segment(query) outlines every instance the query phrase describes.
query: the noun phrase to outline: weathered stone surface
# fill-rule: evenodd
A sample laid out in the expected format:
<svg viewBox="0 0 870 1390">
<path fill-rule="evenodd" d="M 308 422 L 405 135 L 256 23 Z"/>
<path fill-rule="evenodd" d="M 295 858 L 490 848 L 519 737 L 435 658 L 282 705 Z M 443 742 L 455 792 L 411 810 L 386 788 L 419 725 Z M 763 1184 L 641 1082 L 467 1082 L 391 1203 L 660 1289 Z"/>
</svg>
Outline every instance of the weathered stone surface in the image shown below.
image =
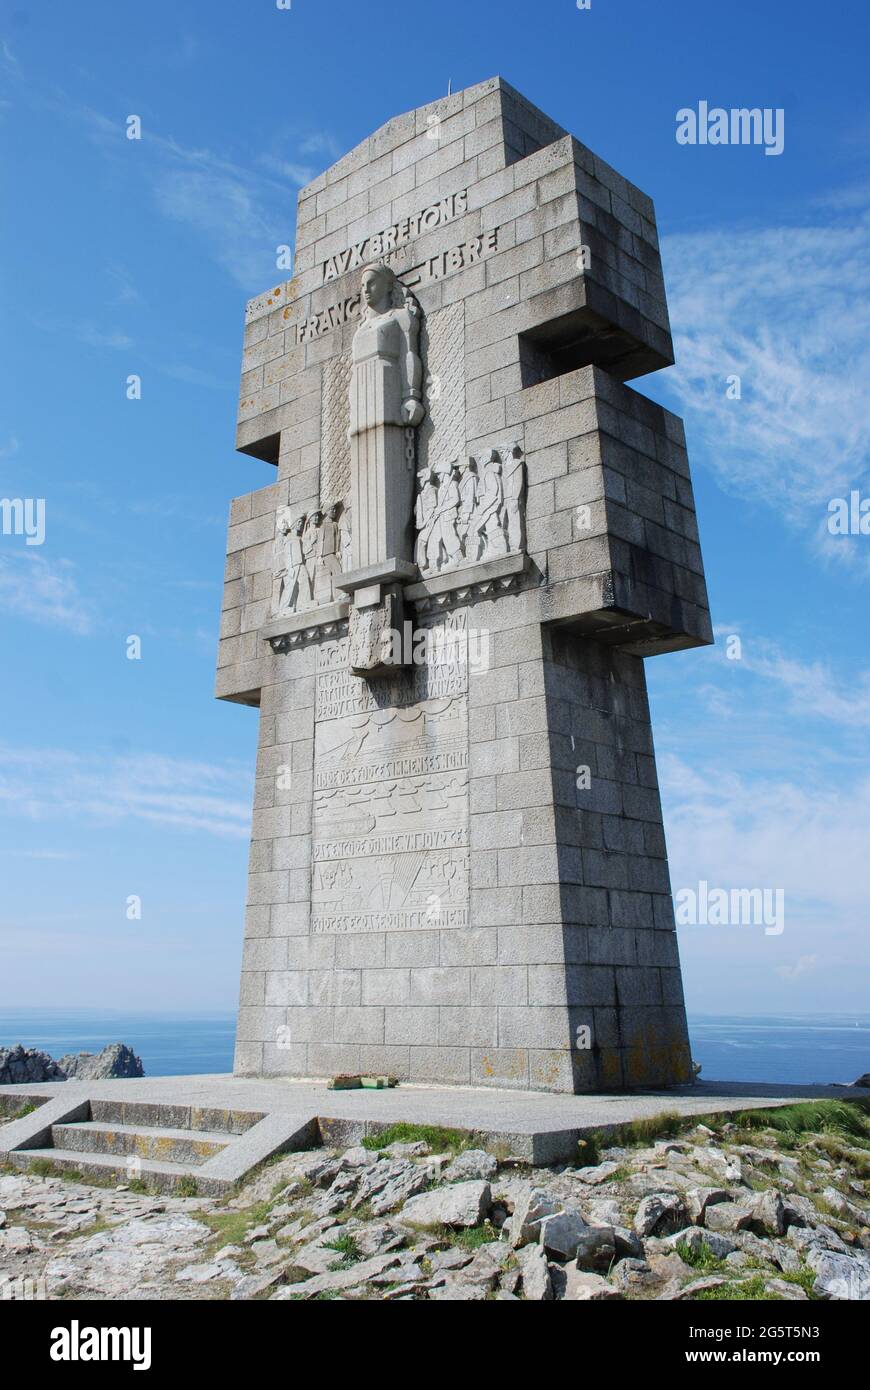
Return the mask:
<svg viewBox="0 0 870 1390">
<path fill-rule="evenodd" d="M 510 1244 L 516 1248 L 539 1240 L 542 1221 L 564 1210 L 564 1203 L 540 1188 L 527 1188 L 516 1201 L 510 1225 Z"/>
<path fill-rule="evenodd" d="M 843 1220 L 852 1222 L 865 1227 L 870 1226 L 870 1216 L 867 1211 L 846 1198 L 843 1194 L 833 1187 L 828 1187 L 823 1189 L 821 1196 L 827 1207 L 838 1217 Z"/>
<path fill-rule="evenodd" d="M 353 1264 L 350 1268 L 316 1275 L 312 1278 L 279 1288 L 271 1296 L 274 1301 L 284 1301 L 297 1298 L 308 1299 L 324 1292 L 342 1292 L 362 1285 L 388 1269 L 397 1267 L 401 1262 L 399 1253 L 390 1252 Z"/>
<path fill-rule="evenodd" d="M 487 1181 L 467 1181 L 412 1197 L 403 1207 L 399 1218 L 403 1223 L 424 1227 L 442 1225 L 454 1227 L 470 1227 L 479 1225 L 487 1214 L 491 1205 L 491 1188 Z"/>
<path fill-rule="evenodd" d="M 482 1150 L 467 1150 L 460 1153 L 443 1172 L 444 1179 L 449 1182 L 467 1179 L 479 1179 L 490 1180 L 495 1177 L 498 1170 L 498 1163 L 494 1156 Z"/>
<path fill-rule="evenodd" d="M 542 1247 L 527 1244 L 520 1249 L 517 1256 L 521 1275 L 522 1296 L 528 1301 L 550 1301 L 554 1297 L 548 1261 Z"/>
<path fill-rule="evenodd" d="M 611 1284 L 601 1275 L 578 1270 L 570 1265 L 565 1272 L 566 1280 L 564 1299 L 578 1301 L 609 1301 L 622 1299 L 623 1293 Z"/>
<path fill-rule="evenodd" d="M 816 1275 L 813 1290 L 819 1297 L 840 1301 L 870 1301 L 870 1257 L 863 1253 L 841 1254 L 812 1246 L 806 1253 L 806 1262 Z"/>
<path fill-rule="evenodd" d="M 705 1226 L 708 1231 L 725 1233 L 751 1230 L 756 1221 L 755 1213 L 751 1207 L 731 1202 L 714 1205 L 707 1210 L 705 1217 Z"/>
<path fill-rule="evenodd" d="M 765 1235 L 780 1236 L 784 1234 L 787 1228 L 786 1209 L 781 1192 L 770 1189 L 760 1194 L 749 1203 L 749 1208 L 752 1214 L 756 1230 Z"/>
<path fill-rule="evenodd" d="M 693 1222 L 699 1225 L 705 1225 L 705 1214 L 708 1207 L 730 1200 L 730 1194 L 727 1189 L 712 1187 L 698 1187 L 689 1189 L 684 1195 L 685 1204 Z"/>
<path fill-rule="evenodd" d="M 662 1192 L 649 1195 L 642 1200 L 636 1212 L 633 1225 L 636 1233 L 642 1237 L 650 1235 L 664 1236 L 684 1228 L 687 1223 L 687 1212 L 681 1196 L 670 1192 Z"/>
<path fill-rule="evenodd" d="M 589 1228 L 581 1213 L 575 1209 L 568 1209 L 559 1213 L 544 1217 L 540 1223 L 539 1238 L 541 1247 L 545 1249 L 549 1255 L 565 1260 L 572 1259 L 576 1255 L 579 1245 Z M 592 1249 L 597 1248 L 598 1238 L 590 1242 Z"/>
</svg>

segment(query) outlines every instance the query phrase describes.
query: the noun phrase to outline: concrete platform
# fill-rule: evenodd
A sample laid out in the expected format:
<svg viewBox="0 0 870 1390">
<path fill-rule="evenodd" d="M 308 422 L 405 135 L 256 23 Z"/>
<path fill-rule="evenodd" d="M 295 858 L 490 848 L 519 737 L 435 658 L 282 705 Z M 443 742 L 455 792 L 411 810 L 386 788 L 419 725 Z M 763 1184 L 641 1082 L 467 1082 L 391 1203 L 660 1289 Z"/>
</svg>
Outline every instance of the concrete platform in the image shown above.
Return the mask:
<svg viewBox="0 0 870 1390">
<path fill-rule="evenodd" d="M 7 1115 L 30 1103 L 37 1107 L 31 1114 L 0 1126 L 0 1159 L 26 1169 L 36 1158 L 124 1179 L 126 1153 L 147 1154 L 141 1165 L 142 1178 L 168 1190 L 185 1174 L 195 1178 L 199 1192 L 218 1196 L 275 1153 L 328 1144 L 351 1144 L 396 1122 L 431 1124 L 472 1132 L 485 1144 L 537 1166 L 577 1158 L 577 1140 L 594 1131 L 606 1132 L 621 1124 L 667 1111 L 700 1116 L 779 1106 L 817 1098 L 870 1099 L 868 1089 L 840 1086 L 795 1086 L 702 1082 L 689 1087 L 629 1094 L 567 1096 L 485 1089 L 403 1085 L 392 1090 L 329 1091 L 323 1081 L 243 1078 L 221 1074 L 125 1080 L 83 1081 L 0 1087 L 0 1106 Z M 189 1162 L 156 1162 L 155 1132 L 172 1144 L 171 1158 L 185 1158 L 183 1134 L 191 1135 Z M 86 1132 L 96 1136 L 90 1154 L 79 1147 Z"/>
</svg>

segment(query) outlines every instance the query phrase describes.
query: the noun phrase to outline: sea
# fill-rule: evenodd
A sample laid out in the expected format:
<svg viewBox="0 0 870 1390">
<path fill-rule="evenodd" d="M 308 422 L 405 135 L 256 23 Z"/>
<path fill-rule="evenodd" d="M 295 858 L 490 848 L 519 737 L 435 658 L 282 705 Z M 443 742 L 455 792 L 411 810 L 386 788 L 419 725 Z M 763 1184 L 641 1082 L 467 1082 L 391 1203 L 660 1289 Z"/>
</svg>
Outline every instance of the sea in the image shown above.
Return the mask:
<svg viewBox="0 0 870 1390">
<path fill-rule="evenodd" d="M 693 1059 L 701 1065 L 702 1080 L 810 1084 L 849 1083 L 870 1070 L 870 1014 L 823 1014 L 796 1016 L 689 1015 Z M 56 1058 L 67 1052 L 95 1052 L 112 1042 L 125 1042 L 141 1057 L 146 1076 L 229 1072 L 232 1068 L 235 1019 L 233 1012 L 202 1014 L 165 1014 L 118 1011 L 62 1011 L 0 1008 L 0 1047 L 18 1044 L 46 1051 Z"/>
</svg>

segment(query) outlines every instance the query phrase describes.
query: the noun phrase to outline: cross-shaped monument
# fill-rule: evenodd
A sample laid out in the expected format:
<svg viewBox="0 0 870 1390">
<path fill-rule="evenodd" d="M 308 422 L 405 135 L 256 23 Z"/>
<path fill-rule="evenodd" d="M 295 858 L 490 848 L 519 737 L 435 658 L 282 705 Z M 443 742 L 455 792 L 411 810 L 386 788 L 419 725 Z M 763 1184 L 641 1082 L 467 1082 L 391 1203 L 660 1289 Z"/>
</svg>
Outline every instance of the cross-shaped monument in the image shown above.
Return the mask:
<svg viewBox="0 0 870 1390">
<path fill-rule="evenodd" d="M 691 1067 L 643 658 L 712 641 L 682 422 L 623 383 L 673 362 L 652 201 L 497 77 L 391 120 L 299 193 L 295 277 L 248 304 L 237 448 L 277 466 L 276 482 L 232 502 L 217 695 L 261 709 L 235 1072 L 245 1075 L 392 1074 L 402 1079 L 573 1092 L 688 1082 Z"/>
</svg>

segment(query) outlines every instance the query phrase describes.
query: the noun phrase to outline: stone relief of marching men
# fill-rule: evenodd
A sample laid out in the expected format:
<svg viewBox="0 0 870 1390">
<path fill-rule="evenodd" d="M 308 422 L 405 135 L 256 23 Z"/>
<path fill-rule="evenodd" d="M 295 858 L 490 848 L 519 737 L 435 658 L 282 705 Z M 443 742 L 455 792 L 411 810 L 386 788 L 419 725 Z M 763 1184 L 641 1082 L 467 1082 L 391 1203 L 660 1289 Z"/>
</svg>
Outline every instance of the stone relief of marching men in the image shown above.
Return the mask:
<svg viewBox="0 0 870 1390">
<path fill-rule="evenodd" d="M 278 615 L 325 605 L 345 596 L 332 590 L 335 576 L 350 569 L 350 509 L 339 501 L 325 510 L 319 509 L 293 518 L 290 508 L 280 507 L 277 515 L 275 553 L 275 585 L 272 610 Z"/>
<path fill-rule="evenodd" d="M 462 464 L 458 461 L 437 463 L 418 472 L 419 484 L 415 510 L 417 534 L 415 558 L 422 574 L 432 574 L 461 565 L 485 561 L 521 551 L 524 545 L 523 506 L 525 483 L 523 453 L 518 443 L 505 450 L 491 450 L 486 458 L 481 460 L 470 457 Z"/>
</svg>

